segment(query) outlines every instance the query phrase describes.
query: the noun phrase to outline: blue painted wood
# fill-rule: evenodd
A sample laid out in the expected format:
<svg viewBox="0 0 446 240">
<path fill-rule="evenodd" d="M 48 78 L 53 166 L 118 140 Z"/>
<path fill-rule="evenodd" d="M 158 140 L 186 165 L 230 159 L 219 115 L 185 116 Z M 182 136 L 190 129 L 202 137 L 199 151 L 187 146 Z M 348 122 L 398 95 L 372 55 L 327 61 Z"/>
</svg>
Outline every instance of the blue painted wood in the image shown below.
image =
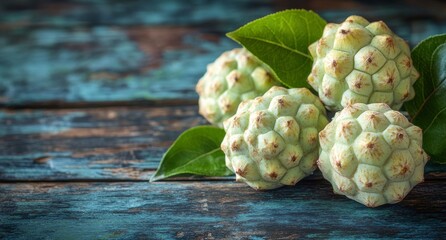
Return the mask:
<svg viewBox="0 0 446 240">
<path fill-rule="evenodd" d="M 28 110 L 0 111 L 0 180 L 12 181 L 17 180 L 133 180 L 148 180 L 150 176 L 157 167 L 162 156 L 166 150 L 181 132 L 193 126 L 206 124 L 205 120 L 198 115 L 198 110 L 196 106 L 173 106 L 171 107 L 118 107 L 79 109 Z M 426 173 L 426 179 L 446 179 L 446 165 L 429 164 Z M 321 179 L 319 172 L 315 177 Z"/>
<path fill-rule="evenodd" d="M 353 1 L 341 5 L 324 1 L 300 1 L 271 3 L 259 0 L 249 1 L 234 0 L 221 2 L 209 1 L 159 1 L 147 3 L 146 1 L 129 1 L 120 3 L 105 0 L 89 1 L 73 0 L 64 2 L 24 0 L 26 1 L 1 1 L 0 6 L 0 77 L 0 104 L 13 106 L 43 103 L 48 104 L 59 104 L 87 102 L 108 102 L 165 99 L 197 99 L 194 89 L 195 84 L 205 71 L 206 66 L 224 51 L 238 46 L 223 35 L 254 19 L 285 8 L 306 8 L 316 11 L 329 21 L 339 22 L 352 14 L 361 14 L 373 20 L 381 19 L 387 22 L 395 32 L 410 41 L 412 45 L 432 34 L 446 32 L 446 23 L 443 17 L 445 4 L 431 5 L 426 4 L 421 8 L 415 2 L 401 3 L 381 2 L 377 5 Z"/>
<path fill-rule="evenodd" d="M 223 51 L 237 46 L 227 39 L 219 39 L 215 42 L 206 39 L 204 35 L 194 28 L 171 28 L 135 27 L 131 29 L 98 26 L 98 27 L 74 29 L 42 28 L 30 29 L 14 29 L 0 32 L 0 102 L 9 105 L 22 105 L 31 103 L 56 101 L 69 102 L 98 102 L 179 98 L 184 99 L 196 99 L 194 87 L 199 78 L 204 74 L 207 65 Z"/>
<path fill-rule="evenodd" d="M 148 174 L 157 167 L 162 155 L 179 134 L 188 128 L 205 123 L 203 118 L 199 117 L 196 106 L 182 106 L 178 107 L 140 107 L 126 108 L 122 107 L 93 109 L 49 110 L 42 110 L 0 111 L 0 180 L 40 180 L 75 179 L 149 179 Z"/>
<path fill-rule="evenodd" d="M 375 5 L 370 1 L 289 1 L 237 0 L 221 1 L 155 1 L 71 0 L 62 2 L 50 0 L 0 1 L 0 105 L 25 108 L 21 110 L 0 109 L 0 239 L 212 239 L 381 238 L 419 238 L 442 239 L 446 230 L 445 193 L 446 165 L 427 164 L 426 173 L 427 181 L 417 186 L 401 204 L 369 209 L 344 197 L 334 195 L 329 185 L 318 172 L 295 186 L 266 192 L 256 192 L 244 184 L 234 183 L 231 178 L 191 181 L 146 182 L 157 166 L 164 151 L 183 130 L 206 122 L 196 113 L 194 85 L 205 70 L 205 66 L 223 51 L 237 46 L 223 35 L 257 17 L 286 8 L 313 9 L 329 21 L 339 22 L 350 14 L 360 14 L 372 20 L 384 20 L 397 33 L 414 44 L 429 35 L 446 31 L 445 4 L 429 0 L 420 2 L 413 1 L 379 2 Z"/>
<path fill-rule="evenodd" d="M 299 239 L 304 238 L 327 239 L 389 238 L 408 239 L 443 239 L 446 227 L 446 191 L 444 182 L 428 181 L 415 187 L 401 203 L 371 209 L 339 195 L 334 195 L 328 182 L 320 180 L 303 180 L 297 186 L 264 192 L 256 191 L 241 183 L 213 181 L 209 182 L 111 183 L 26 183 L 0 184 L 0 238 L 5 239 L 188 239 Z"/>
</svg>

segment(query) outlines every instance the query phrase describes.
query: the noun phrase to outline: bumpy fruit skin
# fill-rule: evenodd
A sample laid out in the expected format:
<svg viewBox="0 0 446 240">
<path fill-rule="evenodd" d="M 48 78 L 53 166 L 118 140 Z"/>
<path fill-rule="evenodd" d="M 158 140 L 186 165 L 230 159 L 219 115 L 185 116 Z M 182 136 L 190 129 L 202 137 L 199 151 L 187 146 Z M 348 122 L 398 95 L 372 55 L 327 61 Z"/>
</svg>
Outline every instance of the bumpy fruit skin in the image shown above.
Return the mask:
<svg viewBox="0 0 446 240">
<path fill-rule="evenodd" d="M 226 166 L 235 173 L 237 180 L 245 182 L 254 189 L 261 190 L 273 189 L 286 185 L 294 185 L 301 179 L 315 171 L 319 152 L 318 133 L 328 123 L 325 110 L 319 99 L 306 88 L 287 89 L 275 86 L 262 96 L 241 103 L 236 114 L 224 122 L 226 134 L 221 146 L 226 156 Z"/>
<path fill-rule="evenodd" d="M 223 122 L 235 113 L 240 102 L 245 100 L 252 99 L 265 93 L 271 87 L 275 85 L 280 85 L 268 67 L 264 64 L 248 51 L 243 48 L 239 48 L 225 52 L 212 63 L 207 66 L 207 71 L 203 77 L 199 80 L 196 86 L 196 90 L 199 95 L 199 113 L 207 119 L 211 123 L 216 126 L 223 127 Z"/>
<path fill-rule="evenodd" d="M 409 46 L 405 41 L 393 33 L 383 21 L 369 23 L 365 18 L 357 16 L 350 16 L 341 24 L 330 23 L 326 25 L 322 37 L 310 46 L 309 50 L 314 60 L 312 70 L 307 80 L 312 87 L 317 91 L 322 101 L 329 110 L 340 110 L 350 104 L 357 103 L 385 103 L 395 110 L 399 110 L 404 102 L 412 99 L 415 93 L 413 85 L 420 75 L 413 66 Z"/>
<path fill-rule="evenodd" d="M 335 193 L 344 195 L 369 207 L 375 207 L 388 203 L 396 203 L 402 200 L 415 185 L 423 181 L 424 177 L 424 167 L 429 158 L 422 148 L 422 130 L 408 121 L 406 117 L 399 112 L 393 110 L 387 105 L 383 103 L 367 104 L 358 103 L 346 107 L 342 111 L 337 113 L 333 119 L 319 134 L 321 150 L 318 162 L 318 166 L 324 177 L 331 183 Z"/>
</svg>

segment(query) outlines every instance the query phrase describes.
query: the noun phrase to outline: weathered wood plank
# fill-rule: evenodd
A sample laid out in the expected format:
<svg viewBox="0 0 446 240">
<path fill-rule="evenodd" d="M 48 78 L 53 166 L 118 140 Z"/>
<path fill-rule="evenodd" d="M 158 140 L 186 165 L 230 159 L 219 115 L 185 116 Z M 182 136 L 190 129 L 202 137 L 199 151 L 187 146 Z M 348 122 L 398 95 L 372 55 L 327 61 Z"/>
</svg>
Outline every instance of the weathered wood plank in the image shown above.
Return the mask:
<svg viewBox="0 0 446 240">
<path fill-rule="evenodd" d="M 62 3 L 51 1 L 38 1 L 1 1 L 0 7 L 0 105 L 21 106 L 36 104 L 75 104 L 83 102 L 106 103 L 112 101 L 132 101 L 162 99 L 196 99 L 194 85 L 204 72 L 206 66 L 225 50 L 238 46 L 225 37 L 224 33 L 235 29 L 251 20 L 285 8 L 302 8 L 313 9 L 329 21 L 340 21 L 350 14 L 361 14 L 373 20 L 381 19 L 386 21 L 394 31 L 409 41 L 413 45 L 428 36 L 437 33 L 446 32 L 445 3 L 425 4 L 421 8 L 417 2 L 380 3 L 376 5 L 355 1 L 349 1 L 339 4 L 321 0 L 308 2 L 296 1 L 289 3 L 270 3 L 258 0 L 252 1 L 199 2 L 192 7 L 190 3 L 182 1 L 162 1 L 148 4 L 144 1 L 126 1 L 119 4 L 113 1 L 81 1 L 73 0 Z"/>
<path fill-rule="evenodd" d="M 24 105 L 42 102 L 68 102 L 98 102 L 165 99 L 195 99 L 196 95 L 194 87 L 199 78 L 204 74 L 207 65 L 223 51 L 235 47 L 236 44 L 227 39 L 207 39 L 207 35 L 192 27 L 148 27 L 142 26 L 129 28 L 99 27 L 88 28 L 41 28 L 0 30 L 0 99 L 0 103 L 7 106 Z"/>
<path fill-rule="evenodd" d="M 0 179 L 47 179 L 148 179 L 148 171 L 156 168 L 162 155 L 176 137 L 187 128 L 204 123 L 203 119 L 197 116 L 197 106 L 178 106 L 180 107 L 114 108 L 88 109 L 56 110 L 36 110 L 0 111 Z"/>
<path fill-rule="evenodd" d="M 196 106 L 172 106 L 170 107 L 119 107 L 76 109 L 30 110 L 0 111 L 0 180 L 8 181 L 21 180 L 71 180 L 75 179 L 122 180 L 147 180 L 157 167 L 164 152 L 183 130 L 205 123 L 204 119 L 198 115 Z M 427 170 L 427 179 L 446 179 L 446 165 L 439 165 L 429 164 Z M 321 178 L 318 173 L 315 178 Z"/>
<path fill-rule="evenodd" d="M 242 183 L 222 182 L 166 182 L 153 184 L 147 183 L 36 183 L 0 184 L 0 239 L 65 239 L 69 238 L 84 239 L 106 239 L 110 238 L 129 239 L 289 239 L 305 238 L 328 239 L 389 238 L 410 239 L 443 239 L 446 228 L 446 191 L 444 182 L 428 181 L 415 187 L 405 200 L 398 204 L 371 209 L 342 196 L 334 195 L 328 183 L 321 180 L 304 180 L 294 187 L 265 192 L 256 192 Z"/>
</svg>

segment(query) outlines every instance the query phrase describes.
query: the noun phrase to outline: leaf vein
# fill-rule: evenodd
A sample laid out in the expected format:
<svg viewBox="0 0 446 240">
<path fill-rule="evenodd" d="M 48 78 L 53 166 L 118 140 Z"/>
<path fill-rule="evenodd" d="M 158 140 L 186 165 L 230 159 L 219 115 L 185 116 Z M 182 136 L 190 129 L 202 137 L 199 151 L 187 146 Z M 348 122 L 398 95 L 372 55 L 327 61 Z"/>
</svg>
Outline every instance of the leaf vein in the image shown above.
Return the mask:
<svg viewBox="0 0 446 240">
<path fill-rule="evenodd" d="M 275 42 L 264 39 L 259 38 L 255 37 L 249 37 L 241 36 L 242 38 L 254 40 L 270 44 L 276 46 L 281 47 L 287 50 L 304 57 L 309 59 L 312 60 L 312 58 L 308 55 L 304 53 L 297 50 L 291 48 L 285 45 L 282 45 Z"/>
</svg>

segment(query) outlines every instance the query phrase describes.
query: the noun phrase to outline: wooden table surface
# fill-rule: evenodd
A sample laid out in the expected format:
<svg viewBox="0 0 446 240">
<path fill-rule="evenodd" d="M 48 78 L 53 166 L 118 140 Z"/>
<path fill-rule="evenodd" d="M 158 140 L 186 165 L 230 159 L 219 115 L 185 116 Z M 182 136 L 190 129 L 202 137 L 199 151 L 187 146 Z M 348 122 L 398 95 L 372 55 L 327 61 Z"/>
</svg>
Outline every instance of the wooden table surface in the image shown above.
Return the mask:
<svg viewBox="0 0 446 240">
<path fill-rule="evenodd" d="M 197 96 L 193 87 L 209 63 L 224 51 L 238 46 L 223 35 L 256 18 L 287 8 L 311 8 L 329 21 L 339 22 L 351 14 L 363 15 L 370 20 L 384 20 L 398 34 L 414 45 L 429 35 L 446 32 L 446 3 L 439 1 L 378 1 L 381 5 L 373 5 L 373 1 L 246 1 L 235 0 L 219 1 L 116 1 L 110 0 L 84 1 L 21 0 L 0 2 L 0 239 L 235 239 L 356 238 L 413 238 L 446 239 L 446 165 L 427 164 L 425 182 L 415 187 L 402 203 L 371 209 L 333 193 L 329 184 L 318 172 L 294 186 L 259 193 L 241 183 L 235 183 L 233 178 L 186 178 L 154 183 L 148 182 L 164 152 L 183 130 L 206 123 L 197 113 Z"/>
</svg>

